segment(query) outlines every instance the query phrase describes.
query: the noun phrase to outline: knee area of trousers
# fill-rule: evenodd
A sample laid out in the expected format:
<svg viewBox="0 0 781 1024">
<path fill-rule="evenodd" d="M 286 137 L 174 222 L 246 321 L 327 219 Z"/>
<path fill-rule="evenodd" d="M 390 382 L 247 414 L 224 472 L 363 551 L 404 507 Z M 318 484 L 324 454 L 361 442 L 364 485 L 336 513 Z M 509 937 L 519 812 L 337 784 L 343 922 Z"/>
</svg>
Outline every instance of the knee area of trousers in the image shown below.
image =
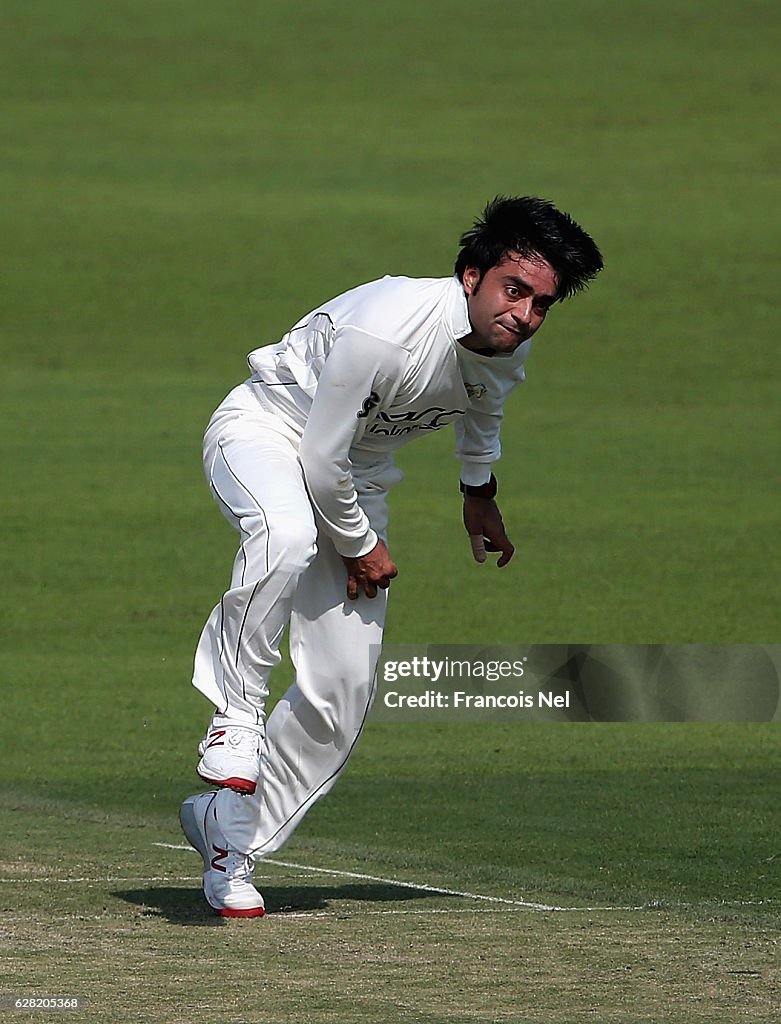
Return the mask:
<svg viewBox="0 0 781 1024">
<path fill-rule="evenodd" d="M 369 677 L 365 667 L 360 665 L 361 659 L 355 659 L 356 664 L 340 663 L 338 659 L 334 660 L 329 659 L 327 663 L 327 674 L 318 673 L 313 675 L 312 689 L 309 693 L 310 701 L 318 708 L 324 719 L 330 720 L 333 715 L 337 721 L 342 718 L 346 709 L 356 706 L 364 706 L 370 698 L 373 687 L 373 679 Z"/>
<path fill-rule="evenodd" d="M 299 709 L 297 713 L 308 733 L 315 741 L 323 744 L 332 743 L 335 737 L 352 737 L 359 731 L 372 697 L 373 689 L 371 684 L 364 676 L 359 678 L 352 675 L 348 677 L 343 675 L 340 679 L 324 681 L 322 688 L 318 687 L 316 693 L 308 692 L 308 688 L 304 687 L 304 694 L 308 693 L 306 710 Z"/>
<path fill-rule="evenodd" d="M 317 550 L 316 544 L 317 532 L 313 523 L 292 518 L 280 519 L 268 522 L 268 539 L 269 553 L 273 563 L 286 566 L 293 571 L 306 569 L 314 558 Z"/>
</svg>

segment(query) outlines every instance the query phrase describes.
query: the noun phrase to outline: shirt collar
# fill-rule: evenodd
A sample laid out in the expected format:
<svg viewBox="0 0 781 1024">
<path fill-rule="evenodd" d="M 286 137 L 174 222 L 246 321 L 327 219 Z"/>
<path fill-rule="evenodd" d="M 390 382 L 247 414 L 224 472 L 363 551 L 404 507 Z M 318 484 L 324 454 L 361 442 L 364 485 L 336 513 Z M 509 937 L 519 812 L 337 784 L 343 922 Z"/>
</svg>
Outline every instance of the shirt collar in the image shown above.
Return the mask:
<svg viewBox="0 0 781 1024">
<path fill-rule="evenodd" d="M 449 316 L 450 326 L 454 339 L 458 340 L 466 336 L 471 332 L 472 328 L 469 318 L 467 300 L 462 283 L 455 274 L 451 283 L 451 292 L 449 304 Z"/>
</svg>

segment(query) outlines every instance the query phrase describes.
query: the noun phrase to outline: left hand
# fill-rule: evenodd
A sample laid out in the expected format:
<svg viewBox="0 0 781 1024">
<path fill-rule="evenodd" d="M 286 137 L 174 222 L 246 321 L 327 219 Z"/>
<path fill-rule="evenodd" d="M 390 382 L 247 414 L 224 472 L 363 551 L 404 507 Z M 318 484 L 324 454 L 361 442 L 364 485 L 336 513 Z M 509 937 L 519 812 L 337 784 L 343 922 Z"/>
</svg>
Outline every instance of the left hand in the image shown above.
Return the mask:
<svg viewBox="0 0 781 1024">
<path fill-rule="evenodd" d="M 362 590 L 370 598 L 375 598 L 379 589 L 388 589 L 391 580 L 397 576 L 398 571 L 383 541 L 378 540 L 374 548 L 364 555 L 356 558 L 341 556 L 348 573 L 347 588 L 347 597 L 351 600 L 356 600 Z"/>
<path fill-rule="evenodd" d="M 464 498 L 463 519 L 472 547 L 473 555 L 476 561 L 481 563 L 485 561 L 487 551 L 502 552 L 496 565 L 501 568 L 508 563 L 514 554 L 514 548 L 505 531 L 502 517 L 494 499 L 471 496 L 467 494 Z"/>
</svg>

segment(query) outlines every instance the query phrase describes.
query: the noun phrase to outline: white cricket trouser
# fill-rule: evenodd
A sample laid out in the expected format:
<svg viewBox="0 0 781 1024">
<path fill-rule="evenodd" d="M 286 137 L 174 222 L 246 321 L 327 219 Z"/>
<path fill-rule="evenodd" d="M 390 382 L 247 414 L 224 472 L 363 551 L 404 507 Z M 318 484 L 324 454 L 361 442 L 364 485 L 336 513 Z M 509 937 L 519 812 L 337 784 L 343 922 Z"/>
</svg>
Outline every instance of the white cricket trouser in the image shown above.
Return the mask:
<svg viewBox="0 0 781 1024">
<path fill-rule="evenodd" d="M 263 857 L 282 847 L 313 803 L 327 793 L 346 764 L 363 727 L 374 696 L 376 667 L 382 636 L 388 592 L 380 590 L 376 598 L 346 599 L 346 569 L 328 536 L 318 530 L 297 453 L 297 437 L 283 422 L 260 406 L 250 384 L 235 388 L 215 413 L 204 436 L 204 459 L 208 482 L 224 514 L 240 533 L 241 544 L 233 566 L 231 585 L 209 617 L 197 646 L 193 684 L 230 720 L 263 730 L 260 779 L 255 794 L 243 796 L 226 789 L 219 791 L 213 807 L 229 844 L 241 852 Z M 289 651 L 295 670 L 295 680 L 266 721 L 264 710 L 271 671 L 280 661 L 279 645 L 289 623 Z M 387 515 L 384 494 L 378 489 L 359 498 L 377 534 L 386 535 Z"/>
</svg>

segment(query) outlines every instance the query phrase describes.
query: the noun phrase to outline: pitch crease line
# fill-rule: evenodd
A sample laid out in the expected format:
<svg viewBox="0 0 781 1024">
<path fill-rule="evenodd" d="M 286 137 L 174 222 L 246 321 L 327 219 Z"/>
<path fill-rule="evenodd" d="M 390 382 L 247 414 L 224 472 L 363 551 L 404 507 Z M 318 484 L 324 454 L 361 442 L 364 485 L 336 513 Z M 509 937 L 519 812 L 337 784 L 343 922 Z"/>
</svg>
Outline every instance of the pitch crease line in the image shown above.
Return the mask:
<svg viewBox="0 0 781 1024">
<path fill-rule="evenodd" d="M 29 875 L 24 877 L 12 878 L 4 877 L 0 878 L 0 884 L 38 883 L 51 884 L 92 884 L 96 885 L 105 884 L 137 882 L 150 883 L 155 882 L 198 882 L 202 881 L 202 876 L 115 876 L 93 877 L 62 877 Z"/>
<path fill-rule="evenodd" d="M 260 862 L 312 873 L 372 882 L 441 895 L 492 903 L 544 912 L 557 912 L 634 911 L 646 909 L 642 907 L 565 907 L 521 900 L 517 900 L 434 886 L 424 883 L 412 883 L 384 877 L 335 869 L 315 867 L 271 858 L 262 858 Z M 195 852 L 189 845 L 154 843 L 155 845 L 171 849 Z"/>
<path fill-rule="evenodd" d="M 543 911 L 552 911 L 566 909 L 545 904 L 503 898 L 433 886 L 423 883 L 412 883 L 378 876 L 335 869 L 319 868 L 268 858 L 263 858 L 267 863 L 309 872 L 372 882 L 443 895 L 489 902 L 515 906 Z"/>
</svg>

